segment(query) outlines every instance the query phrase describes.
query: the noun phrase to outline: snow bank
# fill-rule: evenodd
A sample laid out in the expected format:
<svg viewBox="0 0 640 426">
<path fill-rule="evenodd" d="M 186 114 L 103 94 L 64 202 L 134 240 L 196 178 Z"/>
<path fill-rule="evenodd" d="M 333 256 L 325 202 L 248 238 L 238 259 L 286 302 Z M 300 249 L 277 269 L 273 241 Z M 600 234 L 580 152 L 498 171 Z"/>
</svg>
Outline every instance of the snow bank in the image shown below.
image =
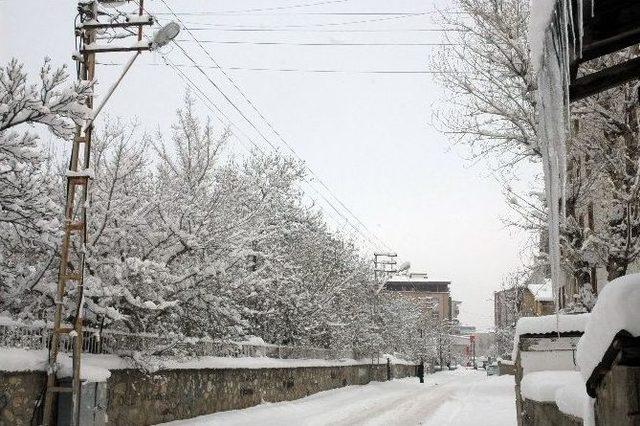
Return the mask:
<svg viewBox="0 0 640 426">
<path fill-rule="evenodd" d="M 264 357 L 221 357 L 205 356 L 186 360 L 182 360 L 168 359 L 158 360 L 158 370 L 177 369 L 219 369 L 240 368 L 249 369 L 272 368 L 320 367 L 351 366 L 372 364 L 371 358 L 358 360 L 350 359 L 329 360 L 317 359 L 283 359 Z M 386 364 L 386 358 L 373 359 L 373 364 Z M 396 359 L 391 361 L 394 365 L 407 362 L 400 362 Z"/>
<path fill-rule="evenodd" d="M 580 340 L 577 349 L 577 362 L 585 381 L 590 377 L 594 369 L 600 362 L 618 332 L 625 330 L 635 337 L 640 336 L 640 274 L 632 274 L 614 280 L 607 284 L 599 295 L 597 302 L 591 314 L 591 319 L 588 323 L 584 334 Z"/>
<path fill-rule="evenodd" d="M 533 66 L 538 69 L 542 59 L 544 47 L 545 33 L 551 21 L 557 0 L 530 0 L 530 12 L 528 30 L 528 40 L 530 45 L 531 59 Z"/>
<path fill-rule="evenodd" d="M 556 371 L 539 371 L 526 374 L 521 381 L 521 393 L 524 398 L 540 402 L 555 402 L 556 398 L 556 391 L 569 382 L 576 381 L 575 375 L 580 376 L 580 373 L 575 371 L 566 371 L 558 370 Z"/>
<path fill-rule="evenodd" d="M 48 350 L 31 350 L 16 348 L 0 348 L 0 371 L 20 372 L 35 371 L 46 371 L 48 362 Z M 105 382 L 110 376 L 109 367 L 115 367 L 126 368 L 124 361 L 115 356 L 91 355 L 83 355 L 80 374 L 82 380 L 86 380 L 92 382 Z M 66 354 L 59 354 L 58 361 L 59 366 L 58 377 L 70 377 L 73 375 L 72 370 L 72 358 Z"/>
<path fill-rule="evenodd" d="M 584 332 L 590 314 L 584 313 L 585 314 L 565 315 L 549 315 L 537 317 L 524 317 L 519 319 L 516 325 L 516 336 L 520 336 L 526 334 L 543 334 L 559 332 Z"/>
<path fill-rule="evenodd" d="M 16 348 L 0 348 L 0 370 L 3 371 L 17 372 L 34 371 L 45 371 L 47 366 L 48 351 L 44 350 L 28 350 Z"/>
<path fill-rule="evenodd" d="M 573 372 L 573 373 L 564 385 L 557 390 L 555 394 L 555 402 L 561 412 L 579 418 L 584 419 L 587 414 L 587 410 L 591 410 L 592 404 L 591 399 L 586 392 L 586 388 L 584 380 L 579 372 Z"/>
<path fill-rule="evenodd" d="M 391 356 L 377 358 L 372 361 L 370 358 L 357 360 L 353 359 L 326 360 L 320 359 L 282 359 L 263 357 L 221 357 L 205 356 L 196 358 L 184 359 L 153 357 L 141 358 L 138 362 L 143 364 L 151 370 L 155 371 L 177 369 L 250 369 L 273 368 L 322 367 L 350 366 L 374 364 L 386 364 L 388 357 L 394 365 L 400 364 L 413 365 L 413 363 Z M 81 366 L 81 379 L 93 382 L 106 381 L 110 376 L 110 370 L 141 368 L 139 364 L 129 358 L 124 358 L 112 355 L 83 354 Z M 47 350 L 32 350 L 12 348 L 0 348 L 0 371 L 10 371 L 14 372 L 29 371 L 46 371 L 47 367 L 48 354 Z M 59 377 L 70 377 L 72 373 L 72 358 L 67 354 L 59 354 Z"/>
</svg>

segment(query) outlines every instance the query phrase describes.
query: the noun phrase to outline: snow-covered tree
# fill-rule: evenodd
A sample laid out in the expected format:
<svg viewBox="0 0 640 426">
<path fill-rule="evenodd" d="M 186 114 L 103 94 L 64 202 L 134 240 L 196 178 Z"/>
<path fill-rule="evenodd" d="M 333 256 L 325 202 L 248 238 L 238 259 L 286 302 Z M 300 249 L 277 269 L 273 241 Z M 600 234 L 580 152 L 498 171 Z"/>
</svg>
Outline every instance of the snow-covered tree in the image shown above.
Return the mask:
<svg viewBox="0 0 640 426">
<path fill-rule="evenodd" d="M 441 72 L 438 78 L 447 91 L 447 100 L 436 116 L 436 121 L 453 140 L 468 147 L 472 156 L 484 158 L 501 171 L 526 159 L 538 162 L 540 155 L 536 133 L 535 101 L 532 69 L 527 39 L 527 22 L 529 14 L 529 0 L 455 0 L 453 9 L 457 12 L 442 14 L 441 22 L 449 31 L 444 32 L 444 38 L 447 43 L 434 58 L 433 66 Z"/>
<path fill-rule="evenodd" d="M 30 84 L 22 64 L 14 59 L 0 69 L 0 235 L 0 309 L 31 316 L 39 310 L 23 310 L 24 305 L 35 299 L 41 308 L 39 296 L 42 291 L 43 280 L 49 270 L 57 265 L 57 247 L 59 243 L 60 217 L 62 210 L 56 203 L 57 194 L 62 184 L 53 171 L 47 153 L 40 144 L 38 135 L 32 125 L 41 125 L 60 138 L 67 139 L 71 137 L 76 124 L 86 118 L 88 111 L 83 102 L 92 89 L 90 84 L 67 84 L 68 76 L 64 67 L 54 70 L 47 58 L 41 68 L 39 84 Z"/>
</svg>

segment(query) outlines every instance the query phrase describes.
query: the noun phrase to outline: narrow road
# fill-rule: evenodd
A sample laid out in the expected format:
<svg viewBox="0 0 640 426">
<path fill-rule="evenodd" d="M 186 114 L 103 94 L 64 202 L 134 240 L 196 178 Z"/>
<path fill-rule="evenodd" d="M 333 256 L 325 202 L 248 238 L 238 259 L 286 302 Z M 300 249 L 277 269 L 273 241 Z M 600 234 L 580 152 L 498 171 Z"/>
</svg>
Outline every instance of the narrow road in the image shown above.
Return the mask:
<svg viewBox="0 0 640 426">
<path fill-rule="evenodd" d="M 373 383 L 363 386 L 354 386 L 323 392 L 290 402 L 268 403 L 247 409 L 224 412 L 166 424 L 175 426 L 230 425 L 259 425 L 263 426 L 302 425 L 308 426 L 323 425 L 412 425 L 462 426 L 471 425 L 511 426 L 516 424 L 514 387 L 513 376 L 487 377 L 483 369 L 479 371 L 460 369 L 455 371 L 446 371 L 427 376 L 424 385 L 413 378 Z"/>
</svg>

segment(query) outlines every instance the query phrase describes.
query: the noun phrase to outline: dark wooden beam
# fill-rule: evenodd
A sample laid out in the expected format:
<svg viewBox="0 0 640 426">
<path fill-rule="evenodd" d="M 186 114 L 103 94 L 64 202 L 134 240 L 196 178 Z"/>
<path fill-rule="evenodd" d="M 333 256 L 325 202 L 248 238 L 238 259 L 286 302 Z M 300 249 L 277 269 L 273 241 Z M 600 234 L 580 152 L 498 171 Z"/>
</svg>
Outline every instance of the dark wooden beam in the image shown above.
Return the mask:
<svg viewBox="0 0 640 426">
<path fill-rule="evenodd" d="M 640 57 L 638 57 L 591 74 L 576 79 L 570 82 L 569 95 L 570 101 L 573 102 L 601 92 L 632 80 L 640 78 Z"/>
<path fill-rule="evenodd" d="M 640 44 L 640 26 L 638 28 L 621 33 L 607 39 L 598 40 L 588 44 L 583 44 L 582 55 L 578 61 L 582 63 L 623 49 L 635 45 Z"/>
</svg>

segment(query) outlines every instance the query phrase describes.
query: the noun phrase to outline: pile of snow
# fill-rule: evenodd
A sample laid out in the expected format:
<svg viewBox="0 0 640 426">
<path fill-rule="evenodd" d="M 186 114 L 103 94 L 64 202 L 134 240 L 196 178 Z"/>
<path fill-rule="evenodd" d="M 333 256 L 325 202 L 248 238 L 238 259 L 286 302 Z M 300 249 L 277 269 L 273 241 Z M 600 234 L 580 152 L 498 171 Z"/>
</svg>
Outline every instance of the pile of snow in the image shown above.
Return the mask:
<svg viewBox="0 0 640 426">
<path fill-rule="evenodd" d="M 15 348 L 0 348 L 0 371 L 18 372 L 35 371 L 46 371 L 48 356 L 48 351 L 44 350 L 30 350 Z"/>
<path fill-rule="evenodd" d="M 640 274 L 633 274 L 616 279 L 607 284 L 599 295 L 597 302 L 591 314 L 591 319 L 588 323 L 584 334 L 580 340 L 577 350 L 577 362 L 585 381 L 589 378 L 595 368 L 600 362 L 618 332 L 625 330 L 635 337 L 640 336 Z"/>
<path fill-rule="evenodd" d="M 585 425 L 589 424 L 593 424 L 593 399 L 589 397 L 586 391 L 585 383 L 579 371 L 539 371 L 526 374 L 523 378 L 521 384 L 521 393 L 524 398 L 539 402 L 554 402 L 562 413 L 583 419 Z"/>
<path fill-rule="evenodd" d="M 133 369 L 143 366 L 148 370 L 153 371 L 180 369 L 240 369 L 319 367 L 351 366 L 377 364 L 386 364 L 388 357 L 394 365 L 404 364 L 410 365 L 414 363 L 389 355 L 378 358 L 325 360 L 321 359 L 282 359 L 263 357 L 220 357 L 208 356 L 186 359 L 154 357 L 142 357 L 136 360 L 119 357 L 115 355 L 83 354 L 81 365 L 81 379 L 93 382 L 104 382 L 110 377 L 110 370 Z M 0 371 L 22 372 L 27 371 L 47 371 L 48 352 L 44 350 L 32 350 L 13 348 L 0 348 Z M 58 358 L 59 364 L 58 377 L 70 377 L 72 373 L 72 358 L 67 354 L 61 353 Z"/>
<path fill-rule="evenodd" d="M 0 349 L 0 371 L 18 372 L 37 371 L 46 371 L 48 362 L 48 350 L 32 350 L 17 348 L 0 348 Z M 126 363 L 117 357 L 106 355 L 83 355 L 81 364 L 80 375 L 81 379 L 91 382 L 105 382 L 111 375 L 109 368 L 113 369 L 118 368 L 127 368 Z M 62 353 L 58 355 L 58 377 L 70 377 L 73 375 L 72 364 L 72 358 L 67 354 Z"/>
<path fill-rule="evenodd" d="M 512 355 L 512 359 L 516 359 L 518 351 L 519 340 L 520 336 L 528 334 L 538 334 L 563 333 L 576 332 L 583 333 L 589 318 L 590 313 L 581 313 L 583 314 L 561 315 L 550 315 L 535 317 L 523 317 L 519 319 L 516 325 L 514 344 Z"/>
<path fill-rule="evenodd" d="M 555 371 L 539 371 L 526 374 L 521 381 L 520 388 L 522 396 L 527 399 L 540 402 L 555 402 L 556 391 L 569 382 L 574 381 L 576 376 L 580 377 L 580 373 L 575 371 L 569 371 L 557 370 Z"/>
<path fill-rule="evenodd" d="M 561 412 L 569 415 L 583 419 L 589 417 L 587 413 L 592 409 L 592 402 L 586 391 L 586 388 L 584 380 L 579 372 L 572 372 L 573 374 L 567 378 L 565 384 L 556 391 L 555 398 L 556 404 Z"/>
<path fill-rule="evenodd" d="M 539 317 L 524 317 L 519 319 L 516 325 L 516 336 L 521 336 L 524 334 L 533 334 L 564 333 L 576 332 L 580 333 L 584 332 L 587 322 L 589 319 L 589 314 L 577 314 L 575 315 L 546 315 Z"/>
<path fill-rule="evenodd" d="M 535 317 L 524 317 L 519 319 L 516 325 L 515 336 L 520 336 L 526 334 L 538 334 L 578 332 L 584 332 L 590 314 L 584 312 L 583 314 L 565 315 L 550 315 Z"/>
<path fill-rule="evenodd" d="M 551 21 L 556 4 L 558 0 L 530 0 L 530 12 L 528 30 L 528 38 L 531 54 L 531 60 L 534 67 L 538 70 L 543 56 L 545 34 L 547 29 Z"/>
</svg>

